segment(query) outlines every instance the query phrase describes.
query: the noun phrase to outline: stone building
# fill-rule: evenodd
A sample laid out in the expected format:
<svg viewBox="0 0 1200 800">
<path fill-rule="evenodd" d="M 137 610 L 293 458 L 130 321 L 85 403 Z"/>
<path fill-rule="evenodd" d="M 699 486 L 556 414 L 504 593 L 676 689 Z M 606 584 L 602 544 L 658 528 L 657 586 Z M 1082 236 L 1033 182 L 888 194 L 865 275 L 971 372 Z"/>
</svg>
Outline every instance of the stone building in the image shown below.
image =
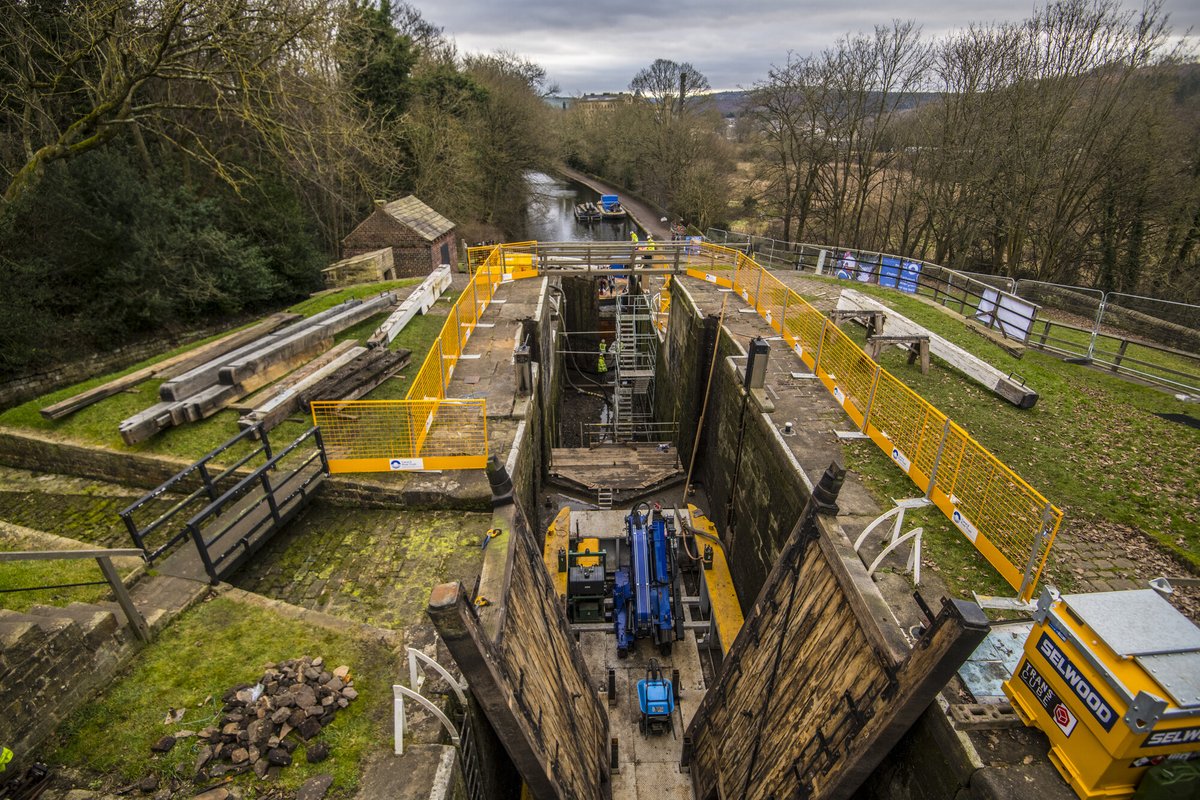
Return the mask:
<svg viewBox="0 0 1200 800">
<path fill-rule="evenodd" d="M 411 195 L 385 204 L 379 203 L 370 215 L 342 240 L 343 258 L 348 259 L 384 248 L 391 248 L 395 272 L 396 277 L 425 276 L 442 264 L 455 265 L 457 244 L 455 224 L 432 209 L 415 196 Z"/>
</svg>

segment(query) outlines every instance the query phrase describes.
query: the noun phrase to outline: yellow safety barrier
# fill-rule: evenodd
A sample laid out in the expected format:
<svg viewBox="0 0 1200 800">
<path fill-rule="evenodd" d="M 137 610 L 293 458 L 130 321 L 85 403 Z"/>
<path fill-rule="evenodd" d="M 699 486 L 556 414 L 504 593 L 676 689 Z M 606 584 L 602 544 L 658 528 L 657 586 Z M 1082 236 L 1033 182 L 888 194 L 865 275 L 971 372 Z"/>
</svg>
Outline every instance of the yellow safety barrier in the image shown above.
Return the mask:
<svg viewBox="0 0 1200 800">
<path fill-rule="evenodd" d="M 1062 513 L 959 426 L 874 361 L 838 327 L 762 267 L 739 252 L 729 264 L 726 252 L 720 262 L 710 261 L 702 271 L 688 268 L 689 275 L 733 289 L 759 312 L 816 375 L 857 426 L 896 463 L 1026 601 L 1031 600 L 1062 518 Z"/>
<path fill-rule="evenodd" d="M 330 473 L 458 469 L 483 469 L 487 460 L 487 435 L 485 402 L 481 399 L 444 399 L 433 401 L 388 400 L 316 401 L 311 404 L 314 423 L 319 427 Z"/>
<path fill-rule="evenodd" d="M 751 258 L 738 250 L 708 243 L 687 246 L 683 260 L 688 275 L 734 291 L 754 308 L 817 376 L 854 423 L 892 459 L 1015 589 L 1023 600 L 1031 600 L 1062 518 L 1060 511 L 949 418 L 876 363 L 838 327 Z M 468 248 L 468 261 L 476 276 L 455 307 L 408 394 L 409 400 L 441 400 L 467 338 L 499 283 L 538 275 L 538 241 Z M 659 299 L 669 304 L 666 291 Z"/>
</svg>

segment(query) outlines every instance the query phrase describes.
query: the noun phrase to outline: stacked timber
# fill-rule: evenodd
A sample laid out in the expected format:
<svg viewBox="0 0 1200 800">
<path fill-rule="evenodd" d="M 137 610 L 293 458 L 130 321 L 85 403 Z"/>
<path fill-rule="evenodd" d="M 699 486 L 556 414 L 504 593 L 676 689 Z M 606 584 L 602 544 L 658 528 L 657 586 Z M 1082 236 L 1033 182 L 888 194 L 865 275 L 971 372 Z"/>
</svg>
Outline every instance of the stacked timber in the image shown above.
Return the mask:
<svg viewBox="0 0 1200 800">
<path fill-rule="evenodd" d="M 231 352 L 270 333 L 285 324 L 301 319 L 301 315 L 290 313 L 276 313 L 257 324 L 136 371 L 130 373 L 41 409 L 40 414 L 48 420 L 59 420 L 83 408 L 126 390 L 153 377 L 170 379 L 180 375 L 197 366 Z"/>
<path fill-rule="evenodd" d="M 431 273 L 399 306 L 380 326 L 368 340 L 368 346 L 373 348 L 390 344 L 417 313 L 424 315 L 451 284 L 450 266 L 442 265 Z"/>
<path fill-rule="evenodd" d="M 365 300 L 351 300 L 262 337 L 251 343 L 212 359 L 160 385 L 160 402 L 122 421 L 118 429 L 126 444 L 136 444 L 167 428 L 207 418 L 304 364 L 331 347 L 334 335 L 394 305 L 398 298 L 390 292 Z"/>
<path fill-rule="evenodd" d="M 299 406 L 308 411 L 311 402 L 319 400 L 353 400 L 361 398 L 410 363 L 411 351 L 403 349 L 394 351 L 383 348 L 374 348 L 360 354 L 338 370 L 310 388 L 300 393 Z"/>
<path fill-rule="evenodd" d="M 351 341 L 343 341 L 322 355 L 297 370 L 274 386 L 266 395 L 257 398 L 255 406 L 243 414 L 237 422 L 242 429 L 258 426 L 264 431 L 271 430 L 299 408 L 301 393 L 311 388 L 367 350 Z"/>
</svg>

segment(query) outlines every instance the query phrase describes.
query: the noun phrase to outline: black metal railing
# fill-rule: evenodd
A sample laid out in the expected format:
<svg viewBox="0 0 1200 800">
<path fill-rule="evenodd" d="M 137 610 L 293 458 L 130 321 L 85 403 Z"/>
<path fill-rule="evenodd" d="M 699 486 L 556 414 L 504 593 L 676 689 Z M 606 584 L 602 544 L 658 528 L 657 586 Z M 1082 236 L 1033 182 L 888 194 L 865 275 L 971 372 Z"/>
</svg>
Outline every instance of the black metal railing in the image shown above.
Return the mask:
<svg viewBox="0 0 1200 800">
<path fill-rule="evenodd" d="M 183 535 L 190 535 L 197 548 L 206 572 L 214 583 L 218 581 L 225 561 L 240 552 L 248 552 L 265 526 L 276 527 L 283 523 L 286 509 L 295 498 L 307 498 L 310 486 L 329 473 L 319 428 L 313 427 L 186 521 Z M 322 469 L 311 471 L 293 486 L 292 479 L 319 459 Z M 302 456 L 299 463 L 284 470 L 278 467 L 295 454 Z M 261 487 L 261 495 L 230 513 L 241 500 L 254 496 Z M 238 538 L 225 542 L 221 541 L 236 528 L 240 528 Z M 300 449 L 310 440 L 313 449 L 305 455 Z M 215 523 L 215 530 L 205 529 L 208 524 Z M 272 482 L 272 472 L 281 477 Z M 260 511 L 265 503 L 268 513 Z M 286 487 L 287 491 L 281 496 L 280 491 Z M 251 524 L 242 526 L 248 519 Z"/>
<path fill-rule="evenodd" d="M 178 473 L 119 513 L 137 547 L 144 551 L 147 562 L 151 563 L 188 536 L 186 527 L 172 528 L 172 535 L 164 542 L 153 547 L 149 540 L 178 516 L 202 503 L 210 503 L 222 495 L 224 482 L 235 477 L 236 472 L 259 455 L 269 461 L 272 457 L 272 451 L 265 431 L 256 426 L 244 430 L 207 454 L 195 463 Z M 137 522 L 134 515 L 149 504 L 172 492 L 186 489 L 196 481 L 200 482 L 173 505 L 148 524 L 141 526 Z M 215 460 L 243 442 L 256 440 L 260 443 L 227 466 L 221 467 L 214 475 Z"/>
</svg>

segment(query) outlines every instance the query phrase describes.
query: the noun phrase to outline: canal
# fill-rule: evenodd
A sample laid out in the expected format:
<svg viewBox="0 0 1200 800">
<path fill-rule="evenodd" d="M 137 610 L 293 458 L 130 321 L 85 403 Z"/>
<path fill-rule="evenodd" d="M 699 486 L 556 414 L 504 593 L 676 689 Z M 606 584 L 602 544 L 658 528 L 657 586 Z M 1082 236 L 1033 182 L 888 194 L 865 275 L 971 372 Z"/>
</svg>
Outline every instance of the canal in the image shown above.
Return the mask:
<svg viewBox="0 0 1200 800">
<path fill-rule="evenodd" d="M 600 194 L 589 187 L 574 181 L 540 172 L 531 172 L 526 175 L 528 198 L 524 223 L 525 238 L 540 241 L 627 241 L 631 230 L 638 229 L 640 237 L 642 233 L 633 221 L 580 223 L 574 219 L 574 208 L 577 203 L 599 200 Z"/>
</svg>

